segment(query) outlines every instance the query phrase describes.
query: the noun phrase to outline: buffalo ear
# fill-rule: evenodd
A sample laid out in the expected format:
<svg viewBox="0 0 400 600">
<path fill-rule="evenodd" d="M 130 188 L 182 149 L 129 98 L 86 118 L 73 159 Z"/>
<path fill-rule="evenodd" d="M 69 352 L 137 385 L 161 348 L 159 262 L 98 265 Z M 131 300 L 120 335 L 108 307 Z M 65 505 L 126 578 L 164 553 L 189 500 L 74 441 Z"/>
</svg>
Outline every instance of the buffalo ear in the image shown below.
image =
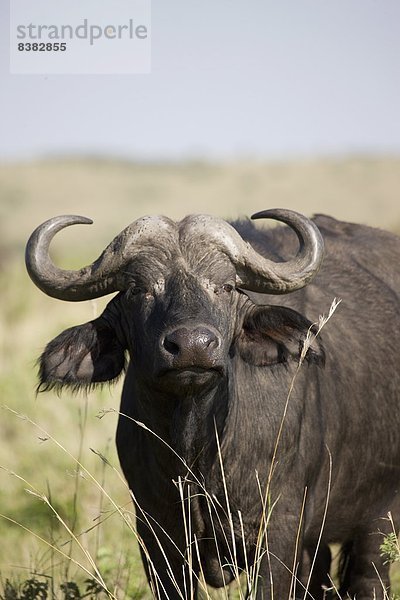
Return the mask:
<svg viewBox="0 0 400 600">
<path fill-rule="evenodd" d="M 119 376 L 125 365 L 125 354 L 124 349 L 118 340 L 113 328 L 100 318 L 82 325 L 70 328 L 64 331 L 48 344 L 39 360 L 39 391 L 68 386 L 76 389 L 89 387 L 97 383 L 113 380 Z"/>
<path fill-rule="evenodd" d="M 286 363 L 292 360 L 299 361 L 305 339 L 310 328 L 315 334 L 315 326 L 302 315 L 291 309 L 279 306 L 258 306 L 246 317 L 240 334 L 236 342 L 236 347 L 242 359 L 251 364 L 258 366 L 268 366 L 280 363 Z M 325 354 L 319 338 L 313 338 L 306 355 L 307 362 L 325 365 Z"/>
</svg>

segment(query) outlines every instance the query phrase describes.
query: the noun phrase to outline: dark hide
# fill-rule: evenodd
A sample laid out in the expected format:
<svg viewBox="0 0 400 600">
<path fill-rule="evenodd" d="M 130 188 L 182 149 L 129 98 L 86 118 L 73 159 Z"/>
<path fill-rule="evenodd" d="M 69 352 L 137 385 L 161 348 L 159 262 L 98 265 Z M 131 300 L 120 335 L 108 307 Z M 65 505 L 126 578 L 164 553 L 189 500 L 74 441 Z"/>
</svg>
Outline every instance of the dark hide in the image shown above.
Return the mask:
<svg viewBox="0 0 400 600">
<path fill-rule="evenodd" d="M 265 506 L 271 510 L 266 539 L 262 535 L 256 597 L 271 598 L 270 572 L 274 581 L 274 600 L 286 600 L 290 593 L 293 568 L 306 586 L 314 556 L 316 560 L 309 591 L 316 600 L 324 598 L 322 585 L 329 585 L 330 543 L 342 544 L 348 557 L 343 573 L 341 593 L 362 600 L 385 597 L 375 566 L 385 586 L 389 584 L 388 569 L 379 553 L 383 533 L 388 532 L 387 512 L 399 520 L 400 448 L 400 239 L 388 233 L 319 216 L 315 220 L 326 243 L 326 258 L 318 276 L 306 288 L 280 298 L 233 290 L 234 270 L 225 255 L 200 243 L 174 248 L 168 260 L 149 248 L 132 263 L 132 287 L 114 298 L 99 319 L 64 332 L 48 345 L 40 360 L 40 387 L 85 387 L 117 377 L 124 367 L 124 351 L 129 355 L 117 435 L 118 456 L 136 503 L 138 530 L 157 573 L 143 559 L 149 580 L 161 597 L 180 598 L 170 576 L 184 593 L 191 587 L 185 557 L 191 544 L 194 572 L 199 573 L 198 554 L 207 583 L 220 587 L 233 579 L 232 554 L 240 570 L 256 559 L 265 490 L 278 437 L 279 443 Z M 286 260 L 296 252 L 296 236 L 287 228 L 260 231 L 247 221 L 233 225 L 261 253 L 276 261 Z M 337 312 L 309 348 L 304 364 L 299 367 L 299 358 L 308 331 L 321 313 L 327 313 L 334 298 L 342 300 Z M 190 510 L 191 538 L 185 540 L 182 510 Z M 177 482 L 182 477 L 182 495 L 191 499 L 183 503 Z M 297 595 L 304 598 L 304 589 L 297 583 Z"/>
</svg>

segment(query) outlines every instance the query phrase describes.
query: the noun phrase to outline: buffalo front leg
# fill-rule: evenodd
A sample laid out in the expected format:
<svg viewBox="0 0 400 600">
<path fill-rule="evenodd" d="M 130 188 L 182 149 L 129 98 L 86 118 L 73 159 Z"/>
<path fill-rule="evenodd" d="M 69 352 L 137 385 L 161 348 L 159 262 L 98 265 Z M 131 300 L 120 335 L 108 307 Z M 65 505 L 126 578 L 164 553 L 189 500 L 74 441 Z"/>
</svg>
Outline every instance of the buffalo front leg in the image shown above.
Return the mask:
<svg viewBox="0 0 400 600">
<path fill-rule="evenodd" d="M 191 557 L 187 555 L 184 545 L 172 540 L 159 529 L 150 530 L 147 525 L 137 522 L 137 531 L 139 536 L 141 556 L 146 575 L 154 597 L 158 600 L 176 600 L 180 599 L 190 600 L 196 597 L 197 592 L 198 572 L 197 565 L 192 563 Z"/>
<path fill-rule="evenodd" d="M 268 524 L 262 547 L 258 549 L 259 563 L 255 565 L 258 572 L 255 581 L 255 589 L 251 596 L 261 600 L 293 600 L 297 591 L 298 597 L 304 597 L 304 591 L 298 579 L 298 568 L 302 553 L 301 540 L 298 535 L 299 516 L 291 517 L 284 513 L 279 519 L 279 515 L 275 515 L 272 523 Z"/>
<path fill-rule="evenodd" d="M 343 558 L 345 565 L 342 574 L 342 579 L 340 591 L 341 597 L 352 598 L 359 600 L 383 600 L 388 598 L 389 578 L 389 566 L 381 555 L 380 548 L 383 539 L 382 535 L 377 532 L 375 527 L 375 533 L 369 531 L 360 534 L 349 543 L 347 543 Z"/>
<path fill-rule="evenodd" d="M 330 578 L 331 560 L 332 560 L 331 551 L 328 545 L 323 543 L 318 546 L 315 542 L 314 544 L 308 544 L 303 550 L 300 573 L 299 578 L 301 582 L 297 589 L 299 597 L 304 598 L 305 594 L 305 590 L 309 590 L 306 598 L 311 600 L 326 600 L 332 596 L 326 591 L 333 586 Z"/>
</svg>

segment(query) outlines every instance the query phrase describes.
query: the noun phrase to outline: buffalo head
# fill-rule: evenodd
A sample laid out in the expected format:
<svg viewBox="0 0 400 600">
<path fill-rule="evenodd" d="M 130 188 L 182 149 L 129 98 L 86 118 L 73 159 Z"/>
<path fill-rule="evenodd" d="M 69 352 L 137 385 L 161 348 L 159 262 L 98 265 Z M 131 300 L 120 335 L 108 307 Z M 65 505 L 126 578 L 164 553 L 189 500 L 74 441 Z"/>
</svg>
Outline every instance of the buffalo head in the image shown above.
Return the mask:
<svg viewBox="0 0 400 600">
<path fill-rule="evenodd" d="M 237 354 L 245 361 L 262 367 L 287 360 L 290 355 L 298 356 L 300 345 L 311 323 L 294 311 L 283 307 L 255 305 L 244 291 L 274 294 L 284 294 L 304 287 L 318 271 L 323 255 L 323 243 L 319 231 L 311 221 L 292 211 L 276 209 L 258 213 L 252 218 L 273 218 L 286 223 L 296 232 L 299 242 L 298 254 L 291 261 L 276 263 L 261 255 L 227 222 L 210 216 L 190 216 L 177 223 L 165 217 L 145 217 L 136 221 L 118 235 L 95 262 L 77 271 L 57 269 L 49 257 L 49 244 L 56 233 L 68 225 L 91 223 L 88 218 L 73 216 L 63 216 L 50 219 L 35 230 L 28 242 L 26 256 L 27 269 L 34 283 L 48 295 L 64 300 L 81 301 L 117 292 L 100 317 L 88 323 L 66 330 L 49 343 L 41 359 L 40 375 L 42 387 L 65 386 L 81 387 L 115 379 L 123 370 L 127 350 L 137 380 L 155 390 L 183 394 L 211 386 L 226 374 L 230 360 Z"/>
</svg>

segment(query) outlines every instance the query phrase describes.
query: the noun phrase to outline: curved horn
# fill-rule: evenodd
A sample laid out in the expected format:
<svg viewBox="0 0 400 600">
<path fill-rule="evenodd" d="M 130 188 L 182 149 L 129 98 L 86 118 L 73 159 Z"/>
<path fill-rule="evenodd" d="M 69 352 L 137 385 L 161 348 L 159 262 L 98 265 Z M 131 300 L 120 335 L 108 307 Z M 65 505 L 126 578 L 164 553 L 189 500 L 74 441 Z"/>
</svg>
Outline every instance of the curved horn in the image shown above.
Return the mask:
<svg viewBox="0 0 400 600">
<path fill-rule="evenodd" d="M 150 243 L 153 238 L 159 239 L 166 233 L 170 235 L 172 224 L 171 220 L 161 217 L 144 217 L 134 222 L 125 229 L 113 240 L 96 261 L 89 265 L 77 271 L 60 269 L 54 265 L 49 255 L 49 246 L 54 236 L 64 228 L 76 224 L 91 224 L 92 220 L 81 216 L 65 215 L 50 219 L 38 227 L 29 238 L 26 248 L 26 266 L 29 274 L 34 283 L 47 295 L 63 300 L 74 301 L 81 301 L 103 296 L 116 291 L 124 289 L 126 277 L 123 271 L 123 266 L 128 263 L 143 244 Z"/>
<path fill-rule="evenodd" d="M 236 268 L 236 286 L 255 292 L 274 294 L 284 294 L 299 289 L 307 284 L 317 273 L 322 261 L 324 246 L 322 236 L 314 223 L 299 213 L 284 209 L 274 209 L 260 212 L 252 216 L 253 219 L 268 218 L 279 220 L 290 226 L 296 233 L 300 243 L 300 247 L 296 256 L 287 262 L 279 263 L 270 260 L 259 254 L 249 243 L 245 241 L 235 229 L 225 221 L 208 215 L 200 215 L 188 217 L 182 222 L 184 229 L 183 235 L 186 240 L 195 239 L 196 243 L 206 247 L 212 242 L 221 251 L 227 255 Z"/>
<path fill-rule="evenodd" d="M 244 279 L 242 286 L 246 289 L 274 294 L 288 293 L 301 288 L 308 284 L 317 273 L 321 265 L 324 255 L 324 244 L 322 236 L 318 228 L 312 221 L 301 214 L 287 209 L 270 209 L 253 214 L 251 219 L 260 219 L 265 218 L 278 220 L 290 226 L 295 232 L 299 241 L 299 249 L 297 255 L 291 260 L 281 263 L 275 263 L 261 256 L 251 249 L 244 258 L 249 270 L 241 275 Z"/>
</svg>

